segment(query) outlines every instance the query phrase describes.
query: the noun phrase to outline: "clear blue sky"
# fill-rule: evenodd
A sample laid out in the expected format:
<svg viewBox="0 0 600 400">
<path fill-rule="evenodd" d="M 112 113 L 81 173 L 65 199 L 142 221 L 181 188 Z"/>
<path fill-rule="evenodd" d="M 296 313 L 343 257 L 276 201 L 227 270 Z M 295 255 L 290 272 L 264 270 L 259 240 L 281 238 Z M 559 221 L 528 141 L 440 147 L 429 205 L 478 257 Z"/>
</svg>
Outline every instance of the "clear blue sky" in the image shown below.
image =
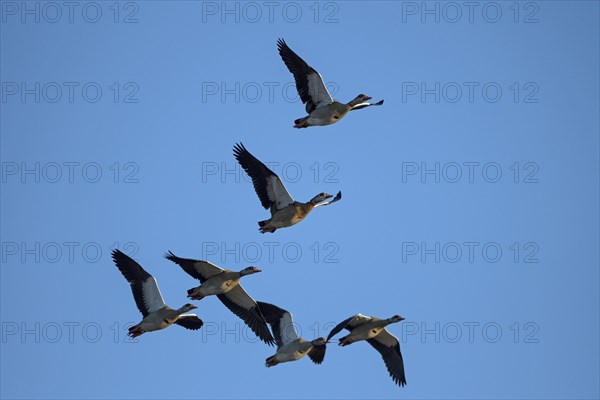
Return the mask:
<svg viewBox="0 0 600 400">
<path fill-rule="evenodd" d="M 589 398 L 599 398 L 599 7 L 596 1 L 476 2 L 472 9 L 462 3 L 411 2 L 243 3 L 161 1 L 73 3 L 0 2 L 1 10 L 1 286 L 1 397 L 6 398 Z M 401 389 L 392 383 L 378 354 L 365 342 L 342 348 L 330 345 L 324 364 L 315 367 L 308 359 L 267 369 L 263 361 L 275 352 L 239 328 L 239 320 L 212 297 L 196 303 L 206 327 L 194 333 L 176 326 L 126 343 L 124 326 L 140 319 L 128 286 L 109 258 L 115 244 L 136 258 L 157 280 L 167 303 L 178 308 L 195 282 L 162 256 L 167 249 L 182 257 L 203 258 L 233 270 L 257 264 L 264 272 L 245 279 L 244 288 L 257 299 L 291 310 L 305 338 L 323 335 L 337 322 L 358 312 L 385 318 L 398 313 L 407 319 L 389 328 L 401 341 L 409 385 Z M 306 201 L 321 191 L 344 192 L 342 202 L 316 211 L 298 226 L 261 236 L 256 222 L 268 216 L 232 157 L 232 146 L 240 141 L 262 161 L 271 162 L 297 200 Z M 335 126 L 293 130 L 293 120 L 305 115 L 275 46 L 278 36 L 322 74 L 341 102 L 364 92 L 386 105 L 352 113 Z"/>
</svg>

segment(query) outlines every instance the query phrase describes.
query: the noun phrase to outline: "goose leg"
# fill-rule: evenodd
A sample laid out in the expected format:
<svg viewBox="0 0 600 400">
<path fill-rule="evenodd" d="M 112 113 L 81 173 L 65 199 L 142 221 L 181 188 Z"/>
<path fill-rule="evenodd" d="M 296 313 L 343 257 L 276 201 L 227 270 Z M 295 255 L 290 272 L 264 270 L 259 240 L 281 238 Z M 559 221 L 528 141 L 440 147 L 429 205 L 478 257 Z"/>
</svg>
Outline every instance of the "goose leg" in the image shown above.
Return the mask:
<svg viewBox="0 0 600 400">
<path fill-rule="evenodd" d="M 272 356 L 266 359 L 266 367 L 268 368 L 276 365 L 280 363 L 277 361 L 275 356 Z"/>
<path fill-rule="evenodd" d="M 129 328 L 128 332 L 128 336 L 131 338 L 135 338 L 142 335 L 144 332 L 139 325 L 137 325 L 130 328 Z"/>
<path fill-rule="evenodd" d="M 269 233 L 276 232 L 274 231 L 278 228 L 274 228 L 269 224 L 270 220 L 266 220 L 264 221 L 260 221 L 258 222 L 259 226 L 259 231 L 262 233 L 271 232 Z"/>
<path fill-rule="evenodd" d="M 297 128 L 306 128 L 309 126 L 308 123 L 309 116 L 298 119 L 297 119 L 293 122 L 296 124 L 292 127 Z"/>
<path fill-rule="evenodd" d="M 187 297 L 192 300 L 200 300 L 206 296 L 204 296 L 197 291 L 195 290 L 199 288 L 192 288 L 187 291 L 188 295 Z"/>
<path fill-rule="evenodd" d="M 342 337 L 344 338 L 341 338 L 338 344 L 340 346 L 345 346 L 349 345 L 354 342 L 348 339 L 350 338 L 346 337 Z"/>
</svg>

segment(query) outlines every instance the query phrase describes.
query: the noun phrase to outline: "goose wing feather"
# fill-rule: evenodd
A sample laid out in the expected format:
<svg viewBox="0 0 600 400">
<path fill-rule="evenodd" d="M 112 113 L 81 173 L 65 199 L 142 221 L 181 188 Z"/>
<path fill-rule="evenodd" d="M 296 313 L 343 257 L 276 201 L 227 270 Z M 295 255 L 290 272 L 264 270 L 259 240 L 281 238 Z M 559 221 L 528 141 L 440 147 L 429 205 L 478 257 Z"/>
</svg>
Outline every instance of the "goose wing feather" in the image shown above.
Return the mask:
<svg viewBox="0 0 600 400">
<path fill-rule="evenodd" d="M 207 261 L 188 259 L 178 257 L 170 251 L 164 255 L 166 258 L 180 266 L 188 274 L 202 283 L 211 277 L 221 273 L 225 270 Z"/>
<path fill-rule="evenodd" d="M 334 101 L 327 88 L 320 74 L 315 69 L 311 67 L 299 56 L 293 51 L 289 47 L 283 39 L 278 39 L 277 44 L 278 50 L 281 57 L 289 71 L 293 74 L 299 96 L 304 104 L 306 104 L 306 111 L 310 114 L 316 109 L 333 103 Z"/>
<path fill-rule="evenodd" d="M 117 249 L 112 252 L 112 257 L 116 265 L 125 278 L 130 284 L 134 299 L 141 314 L 145 317 L 152 313 L 165 307 L 166 305 L 160 291 L 155 278 L 142 268 L 141 265 L 121 251 Z"/>
<path fill-rule="evenodd" d="M 389 374 L 395 383 L 401 386 L 406 386 L 406 380 L 403 360 L 398 339 L 385 329 L 378 335 L 371 339 L 367 340 L 381 355 L 383 359 Z"/>
<path fill-rule="evenodd" d="M 277 346 L 279 348 L 300 338 L 299 337 L 294 325 L 291 313 L 272 304 L 261 302 L 257 302 L 257 303 L 265 318 L 267 323 L 271 325 Z"/>
<path fill-rule="evenodd" d="M 226 307 L 237 316 L 242 319 L 247 326 L 265 343 L 272 345 L 275 341 L 270 332 L 265 319 L 261 311 L 261 309 L 251 296 L 238 284 L 237 286 L 225 293 L 216 295 Z"/>
<path fill-rule="evenodd" d="M 255 157 L 244 147 L 242 143 L 234 145 L 234 156 L 252 180 L 255 191 L 259 198 L 264 209 L 278 210 L 282 209 L 294 203 L 294 201 L 278 176 Z"/>
</svg>

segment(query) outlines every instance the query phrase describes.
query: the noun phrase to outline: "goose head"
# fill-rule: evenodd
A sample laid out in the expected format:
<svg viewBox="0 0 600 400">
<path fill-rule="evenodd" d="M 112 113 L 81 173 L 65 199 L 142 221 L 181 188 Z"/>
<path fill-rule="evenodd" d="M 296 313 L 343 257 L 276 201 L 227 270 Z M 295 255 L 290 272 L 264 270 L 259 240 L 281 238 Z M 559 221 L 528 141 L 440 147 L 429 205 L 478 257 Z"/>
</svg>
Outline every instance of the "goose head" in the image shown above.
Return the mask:
<svg viewBox="0 0 600 400">
<path fill-rule="evenodd" d="M 396 323 L 401 321 L 405 319 L 405 318 L 399 315 L 394 315 L 389 319 L 391 323 Z"/>
<path fill-rule="evenodd" d="M 348 104 L 351 106 L 354 106 L 361 103 L 365 102 L 373 98 L 365 94 L 360 94 Z"/>
<path fill-rule="evenodd" d="M 314 346 L 322 346 L 327 344 L 326 338 L 320 337 L 316 339 L 311 341 L 311 344 Z"/>
<path fill-rule="evenodd" d="M 334 196 L 324 192 L 322 193 L 321 193 L 312 198 L 310 201 L 311 204 L 315 205 L 332 197 Z"/>
<path fill-rule="evenodd" d="M 242 276 L 254 274 L 262 271 L 262 270 L 258 268 L 253 266 L 250 266 L 240 271 L 240 275 Z"/>
<path fill-rule="evenodd" d="M 182 307 L 178 310 L 182 313 L 184 313 L 192 310 L 197 308 L 198 307 L 190 303 L 187 303 Z"/>
</svg>

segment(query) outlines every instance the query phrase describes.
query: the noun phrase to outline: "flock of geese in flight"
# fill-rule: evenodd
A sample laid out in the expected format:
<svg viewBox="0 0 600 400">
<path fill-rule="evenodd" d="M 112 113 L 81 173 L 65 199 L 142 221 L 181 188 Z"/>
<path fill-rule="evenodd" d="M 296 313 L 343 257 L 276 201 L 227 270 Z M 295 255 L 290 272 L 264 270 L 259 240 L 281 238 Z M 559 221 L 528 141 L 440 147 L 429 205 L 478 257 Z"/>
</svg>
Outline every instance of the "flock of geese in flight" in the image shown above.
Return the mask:
<svg viewBox="0 0 600 400">
<path fill-rule="evenodd" d="M 333 328 L 326 338 L 307 340 L 300 337 L 295 329 L 291 313 L 272 304 L 255 301 L 239 283 L 243 277 L 261 272 L 257 267 L 251 266 L 237 272 L 221 268 L 207 261 L 181 258 L 169 251 L 165 257 L 176 264 L 187 274 L 199 281 L 200 285 L 187 291 L 188 299 L 197 300 L 214 295 L 249 327 L 259 339 L 270 346 L 276 344 L 277 352 L 266 359 L 266 366 L 271 367 L 281 363 L 299 360 L 306 355 L 317 365 L 324 361 L 327 342 L 344 329 L 350 332 L 338 340 L 341 347 L 360 341 L 366 341 L 380 353 L 391 377 L 396 384 L 404 386 L 406 382 L 403 362 L 398 339 L 385 328 L 389 325 L 405 319 L 398 315 L 383 319 L 357 314 L 346 319 Z M 235 158 L 251 179 L 255 190 L 263 207 L 269 210 L 272 218 L 258 222 L 260 233 L 272 232 L 299 223 L 316 207 L 329 205 L 341 200 L 341 191 L 335 197 L 327 193 L 319 193 L 306 203 L 294 201 L 278 176 L 255 157 L 241 143 L 235 145 L 233 151 Z M 165 304 L 155 278 L 131 258 L 119 250 L 114 250 L 112 256 L 116 265 L 130 285 L 136 305 L 143 317 L 142 321 L 128 329 L 128 336 L 135 338 L 145 333 L 164 329 L 175 323 L 189 330 L 199 330 L 203 324 L 202 319 L 188 312 L 198 307 L 189 303 L 178 309 L 171 308 Z M 348 103 L 340 103 L 331 97 L 320 74 L 289 48 L 283 39 L 277 41 L 278 51 L 286 66 L 293 75 L 300 98 L 306 106 L 307 116 L 295 120 L 295 128 L 330 125 L 338 122 L 350 111 L 383 104 L 383 100 L 369 104 L 370 96 L 361 94 Z"/>
</svg>

